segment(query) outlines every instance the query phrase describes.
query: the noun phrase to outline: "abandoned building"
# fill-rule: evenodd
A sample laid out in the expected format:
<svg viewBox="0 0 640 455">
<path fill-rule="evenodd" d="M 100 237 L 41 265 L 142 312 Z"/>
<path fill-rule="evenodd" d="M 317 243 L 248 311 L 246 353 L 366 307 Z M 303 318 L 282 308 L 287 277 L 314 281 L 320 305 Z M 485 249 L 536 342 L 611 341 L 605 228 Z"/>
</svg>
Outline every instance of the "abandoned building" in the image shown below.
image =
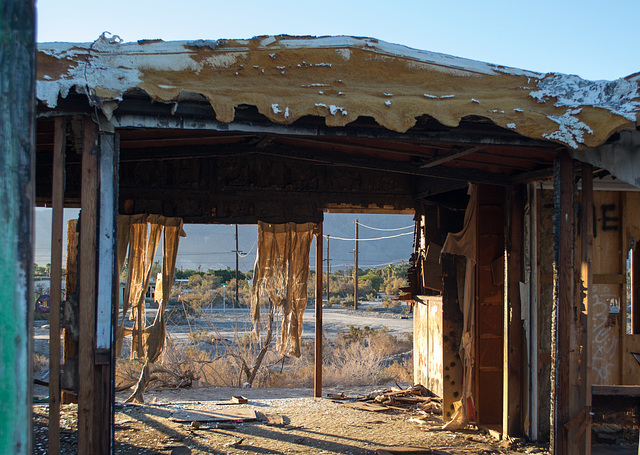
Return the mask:
<svg viewBox="0 0 640 455">
<path fill-rule="evenodd" d="M 542 74 L 412 49 L 367 38 L 264 36 L 246 40 L 171 42 L 150 39 L 127 44 L 106 35 L 91 43 L 46 43 L 37 49 L 37 116 L 34 171 L 35 204 L 54 207 L 54 235 L 62 236 L 61 207 L 81 207 L 77 237 L 78 263 L 75 289 L 67 276 L 67 295 L 77 291 L 77 368 L 66 386 L 78 390 L 78 443 L 83 453 L 109 453 L 112 430 L 114 360 L 123 327 L 117 317 L 117 279 L 128 244 L 135 251 L 136 228 L 165 233 L 164 272 L 156 292 L 169 295 L 182 223 L 262 223 L 266 232 L 304 232 L 307 261 L 310 235 L 316 235 L 317 261 L 322 261 L 322 224 L 324 212 L 415 213 L 415 245 L 407 292 L 415 310 L 414 379 L 444 397 L 444 417 L 452 427 L 474 422 L 507 435 L 550 441 L 554 454 L 589 454 L 592 397 L 612 395 L 638 396 L 640 365 L 633 354 L 640 352 L 640 211 L 639 77 L 593 82 L 562 74 Z M 150 329 L 139 325 L 129 331 L 151 363 L 164 342 L 149 335 L 164 325 L 160 315 Z M 62 252 L 54 244 L 53 274 L 60 274 Z M 52 392 L 50 405 L 53 423 L 60 396 Z M 52 361 L 51 390 L 61 387 Z M 321 390 L 321 371 L 317 371 L 316 393 Z M 322 265 L 316 276 L 322 290 Z M 4 373 L 5 382 L 20 375 Z M 51 319 L 52 333 L 61 322 Z M 28 339 L 15 349 L 27 349 Z M 145 282 L 144 273 L 132 281 Z"/>
</svg>

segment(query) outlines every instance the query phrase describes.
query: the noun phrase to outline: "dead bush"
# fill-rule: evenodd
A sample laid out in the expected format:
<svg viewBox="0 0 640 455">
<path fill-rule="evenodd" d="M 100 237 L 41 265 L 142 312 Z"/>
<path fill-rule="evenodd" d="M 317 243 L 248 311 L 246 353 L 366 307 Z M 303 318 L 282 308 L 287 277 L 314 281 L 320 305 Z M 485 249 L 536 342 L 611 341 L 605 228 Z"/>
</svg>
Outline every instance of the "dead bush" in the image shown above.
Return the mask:
<svg viewBox="0 0 640 455">
<path fill-rule="evenodd" d="M 400 301 L 391 299 L 392 298 L 385 297 L 383 300 L 382 304 L 383 308 L 385 308 L 390 309 L 399 307 L 402 303 Z"/>
<path fill-rule="evenodd" d="M 49 360 L 47 356 L 37 354 L 33 354 L 33 371 L 36 372 L 42 371 L 44 370 L 48 370 L 49 366 Z"/>
</svg>

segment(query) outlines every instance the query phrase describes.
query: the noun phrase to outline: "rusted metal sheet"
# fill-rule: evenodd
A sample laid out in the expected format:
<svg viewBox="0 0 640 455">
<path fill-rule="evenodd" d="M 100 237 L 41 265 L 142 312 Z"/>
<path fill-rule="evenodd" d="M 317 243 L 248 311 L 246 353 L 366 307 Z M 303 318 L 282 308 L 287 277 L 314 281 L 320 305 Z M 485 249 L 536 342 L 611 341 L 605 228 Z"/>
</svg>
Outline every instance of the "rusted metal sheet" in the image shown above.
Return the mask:
<svg viewBox="0 0 640 455">
<path fill-rule="evenodd" d="M 572 75 L 538 73 L 489 64 L 400 46 L 369 38 L 263 36 L 245 40 L 194 41 L 125 43 L 104 35 L 92 43 L 48 43 L 39 45 L 38 64 L 38 99 L 51 109 L 73 89 L 88 96 L 111 119 L 125 93 L 143 89 L 153 100 L 173 104 L 176 110 L 181 103 L 204 98 L 212 105 L 218 121 L 233 122 L 239 105 L 253 106 L 272 123 L 289 125 L 304 116 L 324 117 L 327 126 L 344 126 L 361 117 L 371 117 L 380 125 L 392 131 L 405 132 L 416 124 L 417 118 L 427 115 L 450 127 L 457 126 L 464 117 L 475 116 L 486 118 L 501 127 L 531 138 L 555 141 L 576 149 L 597 146 L 618 129 L 635 129 L 640 103 L 637 76 L 613 81 L 587 81 Z"/>
</svg>

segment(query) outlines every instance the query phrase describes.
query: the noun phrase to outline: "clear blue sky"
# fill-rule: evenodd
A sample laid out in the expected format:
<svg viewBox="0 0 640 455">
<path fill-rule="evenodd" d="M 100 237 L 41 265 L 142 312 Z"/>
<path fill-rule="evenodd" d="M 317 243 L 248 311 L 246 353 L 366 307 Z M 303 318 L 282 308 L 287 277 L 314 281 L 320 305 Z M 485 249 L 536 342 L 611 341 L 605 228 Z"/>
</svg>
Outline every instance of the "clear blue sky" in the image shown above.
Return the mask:
<svg viewBox="0 0 640 455">
<path fill-rule="evenodd" d="M 171 40 L 248 38 L 265 34 L 366 36 L 412 47 L 535 71 L 577 74 L 586 79 L 615 79 L 640 71 L 640 28 L 637 23 L 640 13 L 640 0 L 528 0 L 468 0 L 434 1 L 324 0 L 315 2 L 271 0 L 218 1 L 214 0 L 97 1 L 89 0 L 38 0 L 38 42 L 56 41 L 89 42 L 95 40 L 104 30 L 116 34 L 126 41 L 157 38 Z"/>
</svg>

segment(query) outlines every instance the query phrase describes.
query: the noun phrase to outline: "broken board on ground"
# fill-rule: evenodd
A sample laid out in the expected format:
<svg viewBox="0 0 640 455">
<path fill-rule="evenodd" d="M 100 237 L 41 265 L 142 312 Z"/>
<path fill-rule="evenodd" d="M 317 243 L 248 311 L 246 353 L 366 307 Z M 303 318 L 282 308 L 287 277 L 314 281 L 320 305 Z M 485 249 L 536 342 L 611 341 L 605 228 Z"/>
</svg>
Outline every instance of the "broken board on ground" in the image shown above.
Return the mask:
<svg viewBox="0 0 640 455">
<path fill-rule="evenodd" d="M 248 399 L 242 396 L 234 396 L 229 400 L 227 400 L 217 401 L 212 404 L 219 405 L 233 405 L 244 404 L 248 403 Z"/>
<path fill-rule="evenodd" d="M 184 409 L 173 412 L 169 420 L 180 422 L 190 422 L 194 421 L 201 422 L 218 422 L 241 421 L 257 420 L 256 411 L 248 409 L 236 409 L 232 411 L 219 410 L 193 409 Z"/>
<path fill-rule="evenodd" d="M 343 405 L 349 407 L 350 407 L 362 410 L 376 412 L 382 412 L 390 410 L 389 407 L 372 403 L 364 402 L 355 402 L 351 403 L 347 403 Z"/>
</svg>

